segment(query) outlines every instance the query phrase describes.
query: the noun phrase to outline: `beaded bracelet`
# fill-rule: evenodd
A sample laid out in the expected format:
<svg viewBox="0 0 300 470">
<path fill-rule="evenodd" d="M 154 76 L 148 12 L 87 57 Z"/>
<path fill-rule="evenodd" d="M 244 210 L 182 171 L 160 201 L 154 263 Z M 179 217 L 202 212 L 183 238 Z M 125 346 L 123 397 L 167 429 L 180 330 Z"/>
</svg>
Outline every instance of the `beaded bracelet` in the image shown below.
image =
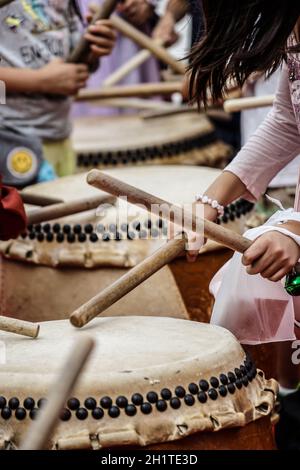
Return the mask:
<svg viewBox="0 0 300 470">
<path fill-rule="evenodd" d="M 196 202 L 202 202 L 200 203 L 209 205 L 218 212 L 218 216 L 223 216 L 224 214 L 224 206 L 220 205 L 217 200 L 214 200 L 205 195 L 197 195 L 196 198 Z"/>
</svg>

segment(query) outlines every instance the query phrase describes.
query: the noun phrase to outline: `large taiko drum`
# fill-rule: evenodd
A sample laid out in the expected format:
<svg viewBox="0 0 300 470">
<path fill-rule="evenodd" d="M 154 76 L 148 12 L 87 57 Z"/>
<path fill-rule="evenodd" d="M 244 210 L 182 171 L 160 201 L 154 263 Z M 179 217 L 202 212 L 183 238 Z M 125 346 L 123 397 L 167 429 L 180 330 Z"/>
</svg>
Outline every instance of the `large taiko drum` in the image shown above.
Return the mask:
<svg viewBox="0 0 300 470">
<path fill-rule="evenodd" d="M 231 333 L 219 327 L 201 323 L 170 318 L 134 317 L 97 318 L 88 328 L 97 345 L 70 398 L 62 411 L 59 425 L 48 443 L 49 449 L 97 449 L 128 446 L 183 450 L 200 449 L 274 449 L 270 417 L 273 410 L 277 392 L 277 383 L 273 380 L 266 380 L 263 372 L 258 370 Z M 39 340 L 27 341 L 6 333 L 0 333 L 0 339 L 6 343 L 7 362 L 0 370 L 1 388 L 0 409 L 0 447 L 13 448 L 18 447 L 31 422 L 36 418 L 52 383 L 60 370 L 63 359 L 82 332 L 73 328 L 68 321 L 42 322 Z"/>
<path fill-rule="evenodd" d="M 1 283 L 2 313 L 33 321 L 64 319 L 76 308 L 102 290 L 164 243 L 167 237 L 167 228 L 164 221 L 149 216 L 147 212 L 123 202 L 117 212 L 114 207 L 108 208 L 103 217 L 94 211 L 45 224 L 29 227 L 29 231 L 17 240 L 0 243 L 0 250 L 3 254 Z M 211 303 L 207 284 L 216 271 L 224 261 L 224 252 L 217 250 L 217 246 L 211 246 L 212 251 L 203 254 L 197 264 L 197 272 L 190 273 L 185 258 L 174 262 L 174 273 L 171 265 L 163 269 L 104 313 L 108 315 L 130 315 L 141 308 L 145 315 L 174 316 L 180 318 L 192 318 L 208 321 Z M 185 204 L 194 200 L 196 194 L 204 190 L 219 174 L 219 170 L 196 167 L 172 167 L 143 167 L 109 170 L 110 174 L 173 202 Z M 85 175 L 81 174 L 34 186 L 25 190 L 30 194 L 59 197 L 67 201 L 98 194 L 99 191 L 87 185 Z M 238 232 L 243 232 L 246 220 L 253 206 L 245 201 L 239 201 L 227 209 L 222 223 Z M 202 310 L 198 311 L 189 308 L 190 300 Z"/>
<path fill-rule="evenodd" d="M 74 119 L 73 145 L 77 156 L 77 165 L 79 170 L 83 171 L 89 168 L 101 168 L 120 165 L 171 164 L 180 165 L 178 164 L 197 165 L 224 168 L 232 155 L 232 149 L 227 145 L 217 139 L 214 127 L 205 115 L 194 112 L 188 112 L 169 116 L 157 117 L 153 119 L 144 119 L 138 116 L 130 116 L 109 118 L 89 117 Z"/>
</svg>

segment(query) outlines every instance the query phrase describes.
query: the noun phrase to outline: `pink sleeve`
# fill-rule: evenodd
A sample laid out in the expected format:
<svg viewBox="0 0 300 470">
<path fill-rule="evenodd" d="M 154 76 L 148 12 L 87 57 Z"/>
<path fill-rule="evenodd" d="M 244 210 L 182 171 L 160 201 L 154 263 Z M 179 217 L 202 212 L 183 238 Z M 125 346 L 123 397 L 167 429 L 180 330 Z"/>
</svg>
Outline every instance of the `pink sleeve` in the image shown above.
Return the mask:
<svg viewBox="0 0 300 470">
<path fill-rule="evenodd" d="M 286 65 L 283 68 L 273 108 L 255 133 L 230 164 L 226 167 L 224 171 L 229 171 L 236 175 L 247 186 L 247 193 L 242 195 L 248 199 L 254 200 L 264 193 L 269 183 L 280 170 L 300 153 L 300 137 L 292 103 L 289 86 L 288 69 Z"/>
</svg>

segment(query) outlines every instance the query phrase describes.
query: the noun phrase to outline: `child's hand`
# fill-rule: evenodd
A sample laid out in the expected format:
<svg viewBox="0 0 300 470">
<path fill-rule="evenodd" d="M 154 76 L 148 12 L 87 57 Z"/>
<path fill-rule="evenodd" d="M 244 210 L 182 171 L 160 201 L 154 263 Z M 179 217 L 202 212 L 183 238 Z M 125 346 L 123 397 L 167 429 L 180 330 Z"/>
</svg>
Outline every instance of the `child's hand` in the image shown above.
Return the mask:
<svg viewBox="0 0 300 470">
<path fill-rule="evenodd" d="M 152 35 L 153 39 L 160 40 L 165 47 L 169 47 L 176 43 L 179 38 L 179 34 L 177 33 L 175 28 L 176 22 L 173 15 L 166 13 L 159 21 L 154 30 Z"/>
<path fill-rule="evenodd" d="M 300 249 L 296 242 L 291 238 L 279 232 L 273 231 L 265 234 L 256 239 L 248 250 L 244 254 L 242 260 L 243 264 L 247 267 L 247 273 L 253 275 L 260 273 L 262 277 L 270 280 L 276 282 L 282 279 L 287 274 L 288 274 L 298 261 L 300 256 Z"/>
<path fill-rule="evenodd" d="M 91 50 L 95 57 L 100 57 L 110 55 L 115 45 L 117 36 L 115 31 L 110 20 L 98 20 L 94 25 L 90 25 L 84 37 L 91 43 Z"/>
<path fill-rule="evenodd" d="M 60 59 L 56 59 L 37 71 L 39 78 L 37 87 L 37 91 L 47 94 L 63 95 L 68 96 L 76 95 L 81 88 L 84 88 L 89 77 L 88 67 L 84 64 L 67 64 Z"/>
<path fill-rule="evenodd" d="M 195 234 L 189 233 L 189 245 L 187 248 L 186 254 L 187 258 L 187 261 L 191 263 L 196 262 L 196 261 L 198 257 L 200 248 L 205 244 L 207 240 L 203 238 L 204 237 L 200 234 Z M 205 219 L 213 222 L 217 219 L 217 214 L 216 210 L 212 208 L 208 205 L 204 205 L 203 210 L 203 215 Z M 197 205 L 201 204 L 198 201 Z M 195 245 L 196 249 L 194 247 Z"/>
<path fill-rule="evenodd" d="M 149 20 L 153 14 L 153 6 L 145 0 L 125 0 L 119 4 L 117 11 L 123 14 L 126 19 L 131 23 L 136 26 L 141 26 Z"/>
</svg>

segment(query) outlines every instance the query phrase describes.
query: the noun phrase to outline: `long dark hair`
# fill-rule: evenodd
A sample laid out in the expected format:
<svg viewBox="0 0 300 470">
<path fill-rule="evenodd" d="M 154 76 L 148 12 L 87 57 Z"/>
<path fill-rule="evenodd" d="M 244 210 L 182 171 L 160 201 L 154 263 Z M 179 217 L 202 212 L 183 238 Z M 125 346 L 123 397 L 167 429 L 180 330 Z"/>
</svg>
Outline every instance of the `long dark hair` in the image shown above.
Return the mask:
<svg viewBox="0 0 300 470">
<path fill-rule="evenodd" d="M 238 85 L 242 86 L 250 75 L 256 71 L 266 73 L 268 77 L 275 71 L 286 58 L 287 52 L 300 52 L 300 45 L 296 45 L 288 49 L 287 42 L 300 16 L 300 2 L 293 0 L 203 0 L 203 9 L 205 20 L 205 31 L 202 40 L 194 46 L 189 57 L 190 61 L 190 97 L 192 101 L 207 104 L 208 92 L 212 95 L 213 101 L 222 98 L 227 89 L 226 85 L 231 77 L 236 81 Z"/>
</svg>

